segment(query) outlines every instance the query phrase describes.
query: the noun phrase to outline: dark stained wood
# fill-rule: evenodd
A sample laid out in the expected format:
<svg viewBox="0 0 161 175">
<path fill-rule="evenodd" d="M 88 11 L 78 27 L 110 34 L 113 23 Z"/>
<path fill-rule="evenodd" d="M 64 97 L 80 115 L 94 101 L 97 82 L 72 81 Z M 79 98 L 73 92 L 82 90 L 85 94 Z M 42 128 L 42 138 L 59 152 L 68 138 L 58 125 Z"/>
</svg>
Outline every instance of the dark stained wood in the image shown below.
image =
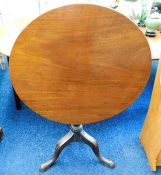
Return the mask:
<svg viewBox="0 0 161 175">
<path fill-rule="evenodd" d="M 81 5 L 71 5 L 62 7 L 48 12 L 33 21 L 19 36 L 11 52 L 10 67 L 11 80 L 18 95 L 22 100 L 28 106 L 34 111 L 48 119 L 63 123 L 76 124 L 92 123 L 109 118 L 119 113 L 128 107 L 138 96 L 143 89 L 149 77 L 151 66 L 151 55 L 149 46 L 143 34 L 134 23 L 124 16 L 113 10 L 100 6 L 83 4 Z"/>
</svg>

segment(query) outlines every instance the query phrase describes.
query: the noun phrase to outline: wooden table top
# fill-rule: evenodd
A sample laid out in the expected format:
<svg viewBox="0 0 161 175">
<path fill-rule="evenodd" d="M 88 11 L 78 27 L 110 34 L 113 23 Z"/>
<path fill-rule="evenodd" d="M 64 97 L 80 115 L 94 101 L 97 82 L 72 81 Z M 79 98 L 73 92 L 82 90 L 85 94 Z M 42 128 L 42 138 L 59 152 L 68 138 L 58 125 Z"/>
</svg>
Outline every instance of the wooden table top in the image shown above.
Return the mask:
<svg viewBox="0 0 161 175">
<path fill-rule="evenodd" d="M 135 24 L 127 18 L 114 10 L 99 6 L 86 4 L 79 4 L 61 7 L 48 12 L 39 17 L 30 24 L 20 35 L 16 41 L 11 53 L 10 64 L 10 74 L 13 85 L 17 93 L 24 103 L 37 113 L 48 119 L 62 123 L 75 124 L 80 124 L 97 122 L 111 117 L 119 113 L 128 107 L 138 96 L 144 88 L 149 76 L 151 68 L 151 55 L 148 43 L 145 37 Z"/>
<path fill-rule="evenodd" d="M 8 56 L 10 56 L 11 51 L 14 44 L 16 40 L 19 35 L 28 24 L 36 18 L 35 16 L 30 16 L 21 18 L 23 17 L 18 18 L 15 20 L 8 23 L 4 24 L 0 26 L 0 53 L 2 53 Z M 160 58 L 161 50 L 161 34 L 158 30 L 157 33 L 156 37 L 146 37 L 150 46 L 152 57 L 152 59 L 158 59 Z M 142 28 L 138 27 L 143 31 L 144 34 L 146 29 L 146 27 Z"/>
</svg>

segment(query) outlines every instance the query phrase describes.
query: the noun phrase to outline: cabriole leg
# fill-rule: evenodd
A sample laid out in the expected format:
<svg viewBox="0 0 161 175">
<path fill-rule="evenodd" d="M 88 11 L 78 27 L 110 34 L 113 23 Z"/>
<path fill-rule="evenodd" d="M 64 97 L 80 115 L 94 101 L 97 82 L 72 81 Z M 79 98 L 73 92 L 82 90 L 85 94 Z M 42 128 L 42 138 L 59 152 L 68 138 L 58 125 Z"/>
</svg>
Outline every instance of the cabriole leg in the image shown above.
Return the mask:
<svg viewBox="0 0 161 175">
<path fill-rule="evenodd" d="M 81 125 L 71 125 L 71 128 L 69 132 L 61 139 L 60 140 L 57 144 L 55 150 L 55 152 L 52 158 L 48 161 L 40 166 L 40 170 L 43 171 L 44 171 L 51 167 L 56 161 L 63 149 L 72 142 L 75 142 L 82 141 L 86 144 L 90 146 L 97 157 L 102 163 L 110 168 L 114 168 L 115 167 L 115 163 L 114 162 L 103 157 L 100 153 L 98 145 L 95 139 L 89 135 L 83 130 L 83 126 Z"/>
<path fill-rule="evenodd" d="M 53 156 L 50 160 L 40 166 L 40 171 L 45 171 L 53 165 L 54 165 L 54 164 L 59 156 L 63 149 L 73 141 L 74 137 L 74 133 L 71 131 L 70 131 L 61 139 L 60 139 L 56 146 L 54 155 Z"/>
</svg>

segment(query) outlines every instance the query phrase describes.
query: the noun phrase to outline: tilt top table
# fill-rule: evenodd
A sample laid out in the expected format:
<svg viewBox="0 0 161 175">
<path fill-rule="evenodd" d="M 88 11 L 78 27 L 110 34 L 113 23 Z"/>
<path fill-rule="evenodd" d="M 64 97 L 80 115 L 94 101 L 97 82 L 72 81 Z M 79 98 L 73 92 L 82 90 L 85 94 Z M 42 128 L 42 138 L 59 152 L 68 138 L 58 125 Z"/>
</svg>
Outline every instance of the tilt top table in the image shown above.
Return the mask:
<svg viewBox="0 0 161 175">
<path fill-rule="evenodd" d="M 100 161 L 109 167 L 113 168 L 115 166 L 114 162 L 105 158 L 100 154 L 97 142 L 83 130 L 82 124 L 98 122 L 102 120 L 107 119 L 119 113 L 128 107 L 138 96 L 143 89 L 149 77 L 151 66 L 151 55 L 148 43 L 145 37 L 135 24 L 126 17 L 119 13 L 111 9 L 99 6 L 86 4 L 79 4 L 66 6 L 52 10 L 40 16 L 27 26 L 19 36 L 14 45 L 11 53 L 10 66 L 10 74 L 13 85 L 18 95 L 25 104 L 37 113 L 48 119 L 65 124 L 71 124 L 71 129 L 68 134 L 63 137 L 57 144 L 54 156 L 47 162 L 40 166 L 40 170 L 45 170 L 53 165 L 64 147 L 74 141 L 82 141 L 90 146 Z"/>
</svg>

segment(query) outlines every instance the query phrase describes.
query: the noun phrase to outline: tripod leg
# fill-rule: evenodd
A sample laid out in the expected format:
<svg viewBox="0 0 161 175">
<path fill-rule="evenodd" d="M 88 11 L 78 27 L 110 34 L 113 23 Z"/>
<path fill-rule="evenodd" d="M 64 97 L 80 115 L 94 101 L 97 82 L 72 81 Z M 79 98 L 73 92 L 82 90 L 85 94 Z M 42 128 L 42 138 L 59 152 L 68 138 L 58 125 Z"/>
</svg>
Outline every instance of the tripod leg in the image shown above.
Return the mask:
<svg viewBox="0 0 161 175">
<path fill-rule="evenodd" d="M 40 171 L 44 171 L 51 167 L 56 161 L 63 149 L 72 142 L 74 141 L 74 133 L 71 131 L 70 131 L 61 139 L 60 139 L 56 146 L 54 155 L 53 156 L 50 160 L 40 166 Z"/>
<path fill-rule="evenodd" d="M 103 164 L 111 168 L 114 168 L 115 167 L 115 163 L 114 162 L 103 157 L 100 153 L 98 144 L 94 138 L 89 135 L 84 131 L 83 131 L 79 134 L 81 134 L 81 140 L 85 143 L 90 146 L 97 157 Z"/>
</svg>

